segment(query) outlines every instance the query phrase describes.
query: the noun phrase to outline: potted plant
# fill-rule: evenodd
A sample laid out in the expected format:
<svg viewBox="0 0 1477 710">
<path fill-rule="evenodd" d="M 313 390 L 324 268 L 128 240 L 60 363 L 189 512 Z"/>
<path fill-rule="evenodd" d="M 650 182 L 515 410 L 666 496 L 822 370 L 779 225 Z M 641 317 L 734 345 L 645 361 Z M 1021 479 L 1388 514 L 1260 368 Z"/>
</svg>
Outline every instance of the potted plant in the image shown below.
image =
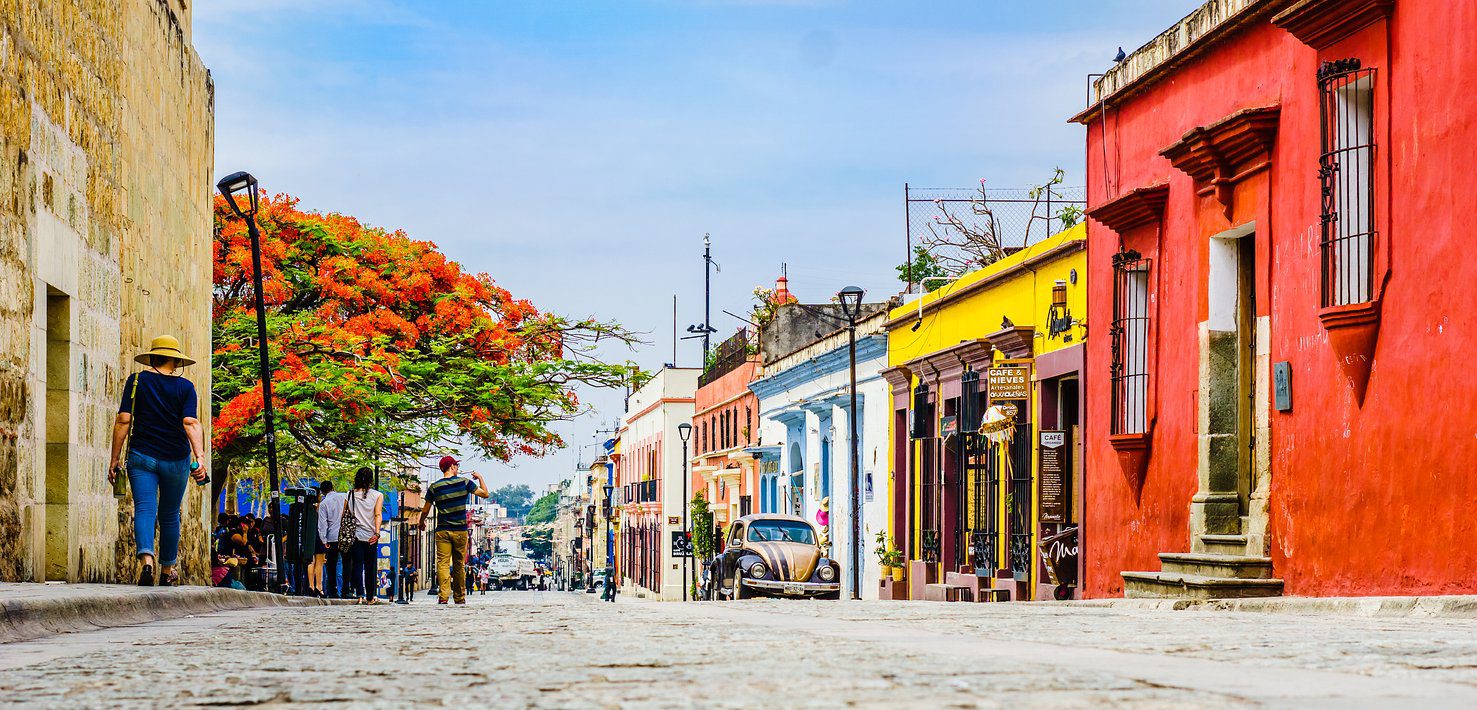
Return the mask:
<svg viewBox="0 0 1477 710">
<path fill-rule="evenodd" d="M 880 569 L 880 578 L 885 579 L 891 575 L 892 558 L 889 553 L 891 546 L 885 531 L 878 531 L 874 538 L 874 554 L 878 561 Z"/>
<path fill-rule="evenodd" d="M 877 558 L 880 569 L 880 577 L 884 579 L 890 577 L 898 583 L 904 580 L 904 561 L 902 551 L 895 547 L 895 541 L 880 530 L 874 538 L 875 544 L 874 553 Z"/>
<path fill-rule="evenodd" d="M 894 548 L 890 548 L 887 552 L 887 563 L 891 571 L 893 581 L 898 582 L 904 581 L 905 573 L 903 554 L 901 550 Z"/>
</svg>

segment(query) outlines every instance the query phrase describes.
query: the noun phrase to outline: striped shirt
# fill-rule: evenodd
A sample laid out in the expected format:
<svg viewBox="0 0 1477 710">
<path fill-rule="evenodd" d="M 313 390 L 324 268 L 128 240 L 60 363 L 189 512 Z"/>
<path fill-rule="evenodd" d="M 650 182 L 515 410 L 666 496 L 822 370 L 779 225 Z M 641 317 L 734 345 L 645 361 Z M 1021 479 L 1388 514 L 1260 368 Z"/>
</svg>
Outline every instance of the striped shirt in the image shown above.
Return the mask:
<svg viewBox="0 0 1477 710">
<path fill-rule="evenodd" d="M 437 517 L 436 530 L 463 531 L 468 530 L 467 513 L 471 495 L 477 490 L 477 485 L 471 480 L 458 476 L 446 476 L 430 484 L 426 492 L 426 499 L 436 505 Z"/>
</svg>

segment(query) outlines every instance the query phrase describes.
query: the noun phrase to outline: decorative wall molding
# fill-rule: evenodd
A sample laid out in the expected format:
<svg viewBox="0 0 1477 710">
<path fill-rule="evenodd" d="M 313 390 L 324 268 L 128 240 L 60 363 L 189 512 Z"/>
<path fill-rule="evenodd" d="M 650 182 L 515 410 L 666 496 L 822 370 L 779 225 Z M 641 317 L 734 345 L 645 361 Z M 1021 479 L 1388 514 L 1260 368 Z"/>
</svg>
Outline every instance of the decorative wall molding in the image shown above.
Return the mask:
<svg viewBox="0 0 1477 710">
<path fill-rule="evenodd" d="M 1167 181 L 1135 189 L 1110 201 L 1093 208 L 1087 211 L 1087 215 L 1120 235 L 1135 229 L 1160 222 L 1168 198 L 1169 188 Z"/>
<path fill-rule="evenodd" d="M 1270 166 L 1280 117 L 1280 106 L 1275 105 L 1240 110 L 1212 124 L 1195 128 L 1186 133 L 1183 138 L 1160 152 L 1178 169 L 1193 177 L 1200 195 L 1212 194 L 1222 206 L 1228 219 L 1232 216 L 1234 189 L 1245 178 Z"/>
<path fill-rule="evenodd" d="M 1355 32 L 1374 23 L 1389 18 L 1393 11 L 1396 0 L 1304 0 L 1272 18 L 1274 24 L 1286 30 L 1303 43 L 1317 50 L 1325 49 Z"/>
</svg>

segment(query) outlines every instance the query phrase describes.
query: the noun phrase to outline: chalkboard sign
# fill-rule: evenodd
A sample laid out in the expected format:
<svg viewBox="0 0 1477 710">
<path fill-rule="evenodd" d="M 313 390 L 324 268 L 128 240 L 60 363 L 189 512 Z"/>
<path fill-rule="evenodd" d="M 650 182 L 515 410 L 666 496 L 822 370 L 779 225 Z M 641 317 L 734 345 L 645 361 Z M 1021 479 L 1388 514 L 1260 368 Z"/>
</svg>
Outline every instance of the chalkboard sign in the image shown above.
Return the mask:
<svg viewBox="0 0 1477 710">
<path fill-rule="evenodd" d="M 1066 523 L 1070 502 L 1069 476 L 1070 472 L 1070 450 L 1068 446 L 1068 432 L 1059 430 L 1041 430 L 1039 440 L 1039 480 L 1040 522 L 1045 523 Z"/>
</svg>

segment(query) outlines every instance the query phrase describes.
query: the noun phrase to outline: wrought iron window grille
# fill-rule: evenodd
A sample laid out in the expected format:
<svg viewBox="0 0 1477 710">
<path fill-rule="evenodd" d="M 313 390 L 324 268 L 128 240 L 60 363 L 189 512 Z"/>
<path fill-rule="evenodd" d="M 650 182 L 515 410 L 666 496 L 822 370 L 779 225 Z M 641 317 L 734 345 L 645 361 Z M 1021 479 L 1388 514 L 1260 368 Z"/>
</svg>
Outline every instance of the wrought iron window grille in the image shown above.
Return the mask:
<svg viewBox="0 0 1477 710">
<path fill-rule="evenodd" d="M 1147 428 L 1148 365 L 1149 301 L 1149 274 L 1152 262 L 1136 251 L 1128 250 L 1116 254 L 1111 258 L 1114 271 L 1113 318 L 1109 332 L 1111 356 L 1110 371 L 1113 415 L 1111 434 L 1143 434 Z"/>
<path fill-rule="evenodd" d="M 1375 225 L 1375 127 L 1374 100 L 1376 69 L 1363 67 L 1358 57 L 1324 62 L 1317 71 L 1320 99 L 1321 151 L 1318 170 L 1321 196 L 1320 275 L 1321 306 L 1329 307 L 1363 303 L 1373 300 L 1375 242 L 1378 237 Z"/>
</svg>

